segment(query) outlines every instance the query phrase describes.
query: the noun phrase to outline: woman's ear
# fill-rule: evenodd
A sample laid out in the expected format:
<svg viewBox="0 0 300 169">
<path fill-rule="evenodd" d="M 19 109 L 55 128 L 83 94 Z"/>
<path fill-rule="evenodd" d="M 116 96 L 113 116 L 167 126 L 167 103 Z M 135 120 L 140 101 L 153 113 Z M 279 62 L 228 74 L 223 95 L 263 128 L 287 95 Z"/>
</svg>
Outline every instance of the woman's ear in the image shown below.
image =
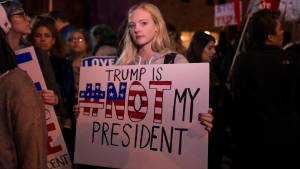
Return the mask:
<svg viewBox="0 0 300 169">
<path fill-rule="evenodd" d="M 158 24 L 156 24 L 155 28 L 155 32 L 159 31 L 158 30 Z"/>
<path fill-rule="evenodd" d="M 268 41 L 270 42 L 274 42 L 274 38 L 273 35 L 269 34 L 267 38 Z"/>
</svg>

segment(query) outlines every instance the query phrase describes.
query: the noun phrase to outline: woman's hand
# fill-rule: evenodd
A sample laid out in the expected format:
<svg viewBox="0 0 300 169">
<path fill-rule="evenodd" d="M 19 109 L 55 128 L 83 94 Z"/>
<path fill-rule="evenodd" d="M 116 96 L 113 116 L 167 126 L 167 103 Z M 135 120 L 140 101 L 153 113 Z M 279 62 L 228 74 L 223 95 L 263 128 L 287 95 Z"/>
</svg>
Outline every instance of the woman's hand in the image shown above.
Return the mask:
<svg viewBox="0 0 300 169">
<path fill-rule="evenodd" d="M 80 114 L 80 110 L 78 105 L 74 105 L 73 108 L 73 113 L 75 120 L 77 120 Z"/>
<path fill-rule="evenodd" d="M 39 91 L 38 91 L 40 95 L 43 99 L 44 103 L 47 104 L 54 105 L 52 106 L 58 105 L 58 98 L 54 93 L 54 91 L 46 89 L 43 90 Z"/>
<path fill-rule="evenodd" d="M 211 108 L 209 108 L 208 113 L 199 113 L 198 117 L 198 121 L 201 121 L 201 124 L 207 127 L 204 128 L 209 132 L 211 132 L 213 126 L 212 123 L 214 119 L 214 117 L 212 115 L 213 109 Z"/>
</svg>

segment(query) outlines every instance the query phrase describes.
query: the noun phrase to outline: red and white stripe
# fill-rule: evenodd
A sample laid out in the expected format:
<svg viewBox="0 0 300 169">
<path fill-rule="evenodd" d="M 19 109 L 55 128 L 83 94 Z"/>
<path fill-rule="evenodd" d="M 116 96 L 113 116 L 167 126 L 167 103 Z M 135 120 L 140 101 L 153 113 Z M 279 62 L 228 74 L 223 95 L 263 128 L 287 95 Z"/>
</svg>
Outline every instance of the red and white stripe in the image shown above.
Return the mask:
<svg viewBox="0 0 300 169">
<path fill-rule="evenodd" d="M 125 100 L 107 100 L 106 113 L 106 118 L 111 118 L 112 116 L 112 106 L 114 101 L 114 103 L 117 116 L 117 118 L 121 120 L 124 119 L 124 114 Z"/>
<path fill-rule="evenodd" d="M 129 94 L 128 105 L 128 109 L 129 119 L 130 117 L 131 121 L 136 122 L 140 121 L 144 119 L 146 115 L 148 106 L 147 94 L 143 86 L 138 82 L 133 82 L 130 88 Z M 139 107 L 135 107 L 135 108 L 140 110 L 136 111 L 135 112 L 134 105 L 135 99 L 139 99 L 138 97 L 134 97 L 139 93 L 142 101 L 140 104 L 141 108 Z"/>
<path fill-rule="evenodd" d="M 162 110 L 163 90 L 170 90 L 171 88 L 171 81 L 150 81 L 150 89 L 156 89 L 156 95 L 154 116 L 154 122 L 157 123 L 161 123 L 162 119 Z"/>
<path fill-rule="evenodd" d="M 94 101 L 93 101 L 90 99 L 86 99 L 83 101 L 79 101 L 79 107 L 83 107 L 84 109 L 84 110 L 83 114 L 89 116 L 90 114 L 90 108 L 93 108 L 93 112 L 92 116 L 96 117 L 98 113 L 98 109 L 102 109 L 104 108 L 104 104 L 103 102 L 99 102 L 99 99 L 94 99 Z"/>
</svg>

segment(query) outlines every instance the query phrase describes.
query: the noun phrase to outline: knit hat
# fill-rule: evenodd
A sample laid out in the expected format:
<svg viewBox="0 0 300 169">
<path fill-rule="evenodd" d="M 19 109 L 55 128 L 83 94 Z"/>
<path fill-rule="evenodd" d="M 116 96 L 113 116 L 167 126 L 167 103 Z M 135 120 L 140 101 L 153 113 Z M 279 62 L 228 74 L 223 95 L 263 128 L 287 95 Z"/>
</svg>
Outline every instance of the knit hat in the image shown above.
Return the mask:
<svg viewBox="0 0 300 169">
<path fill-rule="evenodd" d="M 0 27 L 3 29 L 6 34 L 8 33 L 11 28 L 11 25 L 7 17 L 6 11 L 5 10 L 1 4 L 0 5 Z"/>
</svg>

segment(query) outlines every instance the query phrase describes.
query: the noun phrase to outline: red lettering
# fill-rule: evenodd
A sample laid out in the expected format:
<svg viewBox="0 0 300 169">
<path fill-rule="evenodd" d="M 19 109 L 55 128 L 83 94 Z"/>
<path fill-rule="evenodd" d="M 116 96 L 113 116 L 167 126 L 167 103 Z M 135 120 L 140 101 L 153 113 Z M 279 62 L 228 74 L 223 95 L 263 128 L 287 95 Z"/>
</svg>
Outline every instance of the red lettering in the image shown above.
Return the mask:
<svg viewBox="0 0 300 169">
<path fill-rule="evenodd" d="M 52 147 L 51 148 L 50 142 L 51 142 L 53 141 L 51 136 L 48 136 L 47 143 L 47 155 L 49 155 L 62 151 L 62 149 L 61 145 L 56 146 Z M 54 123 L 49 123 L 51 124 L 47 124 L 47 128 L 48 132 L 55 130 L 56 130 Z"/>
</svg>

